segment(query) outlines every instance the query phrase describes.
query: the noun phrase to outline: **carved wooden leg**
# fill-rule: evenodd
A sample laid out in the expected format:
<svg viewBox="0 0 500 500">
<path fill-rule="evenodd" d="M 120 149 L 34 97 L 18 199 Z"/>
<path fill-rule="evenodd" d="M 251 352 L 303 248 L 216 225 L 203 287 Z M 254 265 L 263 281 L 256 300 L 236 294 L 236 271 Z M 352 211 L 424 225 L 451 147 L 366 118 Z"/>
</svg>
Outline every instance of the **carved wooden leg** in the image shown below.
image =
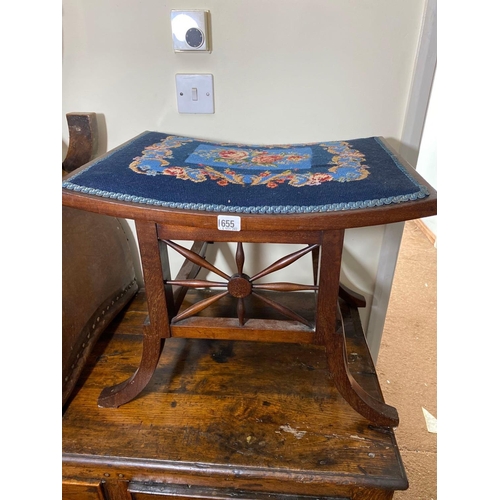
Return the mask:
<svg viewBox="0 0 500 500">
<path fill-rule="evenodd" d="M 164 339 L 158 339 L 156 336 L 145 333 L 143 340 L 143 353 L 139 368 L 136 371 L 130 378 L 123 382 L 114 386 L 105 388 L 101 393 L 98 400 L 98 406 L 103 407 L 111 407 L 116 408 L 130 401 L 138 395 L 145 387 L 150 380 L 156 368 L 164 343 Z"/>
<path fill-rule="evenodd" d="M 380 426 L 397 427 L 399 423 L 399 417 L 396 409 L 373 397 L 364 390 L 358 383 L 351 374 L 348 367 L 343 322 L 341 321 L 338 328 L 333 335 L 327 335 L 326 349 L 328 365 L 334 379 L 336 387 L 349 404 L 359 413 L 372 422 Z M 339 309 L 338 313 L 341 318 Z"/>
<path fill-rule="evenodd" d="M 140 393 L 150 380 L 156 368 L 164 343 L 165 337 L 169 337 L 170 333 L 164 282 L 164 277 L 169 278 L 168 266 L 162 266 L 162 254 L 160 250 L 155 223 L 140 221 L 136 221 L 136 226 L 143 269 L 145 289 L 149 313 L 149 324 L 144 325 L 143 350 L 141 361 L 138 369 L 129 379 L 115 386 L 106 388 L 102 391 L 97 404 L 102 407 L 117 407 L 130 401 Z M 163 259 L 166 259 L 166 250 L 163 255 Z"/>
<path fill-rule="evenodd" d="M 396 409 L 372 397 L 358 384 L 349 371 L 347 360 L 343 323 L 340 321 L 340 328 L 336 328 L 337 313 L 341 317 L 337 307 L 341 259 L 344 231 L 326 231 L 323 236 L 319 283 L 317 325 L 317 334 L 320 341 L 325 345 L 328 365 L 334 383 L 338 391 L 351 406 L 360 414 L 376 425 L 394 427 L 398 425 L 399 419 Z"/>
<path fill-rule="evenodd" d="M 360 294 L 350 289 L 346 286 L 339 282 L 339 296 L 344 299 L 348 303 L 357 307 L 366 307 L 366 301 L 364 297 Z M 319 260 L 320 250 L 319 246 L 315 248 L 311 251 L 312 256 L 313 272 L 314 285 L 317 285 L 318 281 Z"/>
</svg>

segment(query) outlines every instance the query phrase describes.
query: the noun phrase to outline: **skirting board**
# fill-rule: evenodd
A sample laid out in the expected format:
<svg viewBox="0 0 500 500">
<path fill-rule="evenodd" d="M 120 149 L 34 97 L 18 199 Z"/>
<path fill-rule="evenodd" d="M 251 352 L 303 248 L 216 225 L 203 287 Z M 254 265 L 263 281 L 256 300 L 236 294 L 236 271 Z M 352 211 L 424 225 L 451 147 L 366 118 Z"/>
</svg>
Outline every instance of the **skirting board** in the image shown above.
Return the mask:
<svg viewBox="0 0 500 500">
<path fill-rule="evenodd" d="M 435 246 L 436 242 L 436 236 L 429 228 L 421 219 L 416 219 L 415 221 L 417 226 L 425 235 L 434 246 Z"/>
</svg>

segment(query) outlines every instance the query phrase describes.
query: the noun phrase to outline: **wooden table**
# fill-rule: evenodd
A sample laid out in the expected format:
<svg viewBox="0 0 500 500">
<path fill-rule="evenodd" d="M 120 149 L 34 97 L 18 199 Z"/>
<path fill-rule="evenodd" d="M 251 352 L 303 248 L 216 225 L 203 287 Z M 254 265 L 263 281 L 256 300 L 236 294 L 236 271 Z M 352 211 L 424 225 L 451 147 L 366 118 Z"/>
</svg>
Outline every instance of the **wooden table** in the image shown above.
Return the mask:
<svg viewBox="0 0 500 500">
<path fill-rule="evenodd" d="M 71 477 L 89 477 L 94 483 L 88 487 L 98 492 L 109 461 L 109 497 L 141 499 L 154 493 L 178 497 L 261 498 L 256 494 L 332 496 L 336 498 L 390 498 L 393 490 L 407 485 L 391 429 L 399 424 L 397 410 L 384 402 L 361 331 L 354 327 L 353 308 L 364 305 L 364 299 L 339 283 L 344 233 L 347 228 L 382 225 L 436 214 L 437 192 L 393 151 L 381 137 L 307 145 L 263 147 L 221 144 L 148 132 L 72 173 L 63 183 L 63 204 L 72 207 L 135 221 L 144 276 L 147 311 L 140 336 L 114 337 L 65 416 L 65 472 Z M 279 243 L 284 250 L 284 256 L 251 277 L 245 273 L 245 243 Z M 306 256 L 313 258 L 312 283 L 270 282 L 263 279 Z M 234 272 L 230 275 L 205 259 L 208 243 L 235 242 Z M 177 276 L 170 275 L 169 252 L 177 252 L 186 259 Z M 199 279 L 200 268 L 212 272 L 216 279 Z M 299 250 L 285 251 L 290 244 L 301 246 Z M 191 249 L 178 242 L 193 241 Z"/>
<path fill-rule="evenodd" d="M 159 498 L 218 498 L 291 500 L 320 498 L 381 500 L 393 498 L 393 491 L 408 488 L 407 480 L 392 428 L 374 426 L 352 408 L 329 381 L 327 363 L 321 347 L 294 343 L 270 343 L 173 338 L 168 340 L 152 379 L 138 397 L 118 408 L 99 408 L 96 403 L 101 388 L 127 376 L 140 361 L 142 344 L 142 325 L 147 316 L 145 295 L 143 290 L 101 338 L 93 353 L 74 396 L 63 415 L 63 500 L 96 499 L 121 500 Z M 375 398 L 383 399 L 374 367 L 368 351 L 356 308 L 341 300 L 347 343 L 347 357 L 350 371 L 358 382 Z"/>
</svg>

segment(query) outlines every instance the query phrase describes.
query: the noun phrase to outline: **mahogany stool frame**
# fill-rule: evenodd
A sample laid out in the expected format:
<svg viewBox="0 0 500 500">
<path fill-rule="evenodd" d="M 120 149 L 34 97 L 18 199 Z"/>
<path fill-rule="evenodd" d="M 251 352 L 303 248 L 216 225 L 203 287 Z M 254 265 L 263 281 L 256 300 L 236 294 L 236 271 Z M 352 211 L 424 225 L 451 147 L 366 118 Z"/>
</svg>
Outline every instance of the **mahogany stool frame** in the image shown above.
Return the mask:
<svg viewBox="0 0 500 500">
<path fill-rule="evenodd" d="M 362 298 L 342 287 L 339 281 L 345 229 L 393 223 L 435 215 L 437 211 L 437 193 L 414 169 L 399 158 L 417 182 L 428 188 L 429 196 L 421 199 L 383 206 L 334 212 L 295 214 L 240 214 L 241 230 L 233 232 L 217 230 L 217 213 L 167 208 L 115 200 L 63 189 L 63 205 L 135 221 L 143 272 L 149 315 L 143 330 L 143 350 L 141 362 L 135 373 L 127 380 L 102 391 L 97 404 L 103 407 L 117 407 L 131 401 L 145 388 L 154 373 L 166 339 L 173 337 L 310 343 L 324 346 L 331 378 L 338 391 L 357 412 L 376 425 L 396 427 L 400 421 L 396 409 L 372 397 L 355 381 L 348 368 L 342 319 L 337 303 L 340 292 L 349 300 L 362 303 Z M 244 274 L 244 243 L 302 244 L 304 249 L 289 254 L 254 276 Z M 308 253 L 312 254 L 318 272 L 313 284 L 279 283 L 257 284 L 258 279 L 290 264 Z M 266 290 L 289 292 L 308 290 L 317 294 L 315 322 L 311 322 L 265 295 Z M 206 242 L 237 242 L 235 261 L 238 272 L 231 276 L 205 261 Z M 197 314 L 227 294 L 237 299 L 237 318 L 208 318 Z M 250 296 L 264 302 L 287 319 L 279 322 L 245 317 L 245 299 Z M 182 310 L 183 300 L 189 288 L 215 289 L 213 295 Z M 187 259 L 175 279 L 171 278 L 168 260 L 168 246 Z M 220 276 L 222 281 L 198 280 L 197 276 L 201 267 Z M 191 250 L 173 241 L 194 241 Z M 79 168 L 70 177 L 79 173 Z"/>
</svg>

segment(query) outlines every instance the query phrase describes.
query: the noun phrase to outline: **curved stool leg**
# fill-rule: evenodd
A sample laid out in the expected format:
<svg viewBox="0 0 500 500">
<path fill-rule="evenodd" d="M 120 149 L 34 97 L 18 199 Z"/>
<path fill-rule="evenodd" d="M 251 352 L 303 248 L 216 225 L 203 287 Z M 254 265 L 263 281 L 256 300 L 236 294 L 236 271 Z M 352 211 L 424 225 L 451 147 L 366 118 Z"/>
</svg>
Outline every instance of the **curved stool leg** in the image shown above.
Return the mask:
<svg viewBox="0 0 500 500">
<path fill-rule="evenodd" d="M 340 284 L 339 279 L 340 275 L 341 261 L 344 234 L 343 230 L 324 231 L 322 238 L 321 255 L 316 326 L 317 342 L 325 346 L 329 371 L 335 385 L 340 393 L 353 409 L 376 425 L 394 427 L 398 425 L 399 419 L 396 409 L 370 396 L 356 381 L 351 374 L 348 367 L 344 329 L 341 314 L 337 310 Z M 336 331 L 337 317 L 340 321 L 341 327 Z"/>
<path fill-rule="evenodd" d="M 331 335 L 326 335 L 325 342 L 328 366 L 335 385 L 337 389 L 347 402 L 360 414 L 378 426 L 397 427 L 399 423 L 399 418 L 397 410 L 393 407 L 373 397 L 364 390 L 353 377 L 348 368 L 344 329 L 342 320 L 340 323 L 340 327 L 336 332 Z M 338 311 L 338 314 L 341 319 L 340 311 Z"/>
<path fill-rule="evenodd" d="M 149 324 L 145 324 L 143 330 L 143 351 L 139 367 L 129 379 L 117 385 L 105 388 L 98 399 L 98 405 L 102 407 L 117 407 L 130 401 L 138 395 L 150 380 L 156 368 L 166 337 L 170 337 L 169 323 L 164 283 L 164 279 L 170 279 L 168 260 L 168 255 L 164 246 L 160 249 L 157 233 L 156 224 L 148 221 L 136 221 L 136 228 L 141 256 L 146 294 L 149 312 Z"/>
<path fill-rule="evenodd" d="M 114 386 L 104 388 L 101 393 L 98 399 L 98 407 L 110 407 L 115 408 L 130 401 L 138 395 L 145 387 L 153 376 L 155 370 L 164 345 L 165 339 L 158 338 L 150 335 L 144 334 L 143 341 L 143 351 L 141 361 L 139 366 L 135 373 L 127 380 Z"/>
</svg>

